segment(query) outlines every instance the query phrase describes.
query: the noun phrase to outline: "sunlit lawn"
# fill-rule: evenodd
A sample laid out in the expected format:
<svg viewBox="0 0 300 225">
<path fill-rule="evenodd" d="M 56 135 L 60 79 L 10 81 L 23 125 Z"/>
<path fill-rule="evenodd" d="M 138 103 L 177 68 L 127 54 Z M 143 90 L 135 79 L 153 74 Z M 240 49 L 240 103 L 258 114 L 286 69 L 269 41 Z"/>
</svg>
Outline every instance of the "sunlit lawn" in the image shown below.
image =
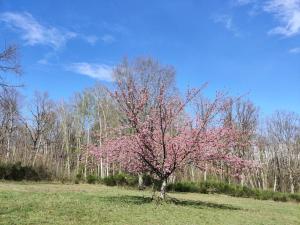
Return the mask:
<svg viewBox="0 0 300 225">
<path fill-rule="evenodd" d="M 300 225 L 300 205 L 295 203 L 285 203 L 270 201 L 262 201 L 251 199 L 237 198 L 221 195 L 185 194 L 171 194 L 171 196 L 177 199 L 176 203 L 168 203 L 158 204 L 150 200 L 151 192 L 143 191 L 130 190 L 122 188 L 83 184 L 77 185 L 48 184 L 34 183 L 6 183 L 0 183 L 0 224 L 93 224 L 152 224 L 224 224 L 229 225 L 240 224 L 244 225 L 248 224 L 293 225 L 291 224 Z"/>
</svg>

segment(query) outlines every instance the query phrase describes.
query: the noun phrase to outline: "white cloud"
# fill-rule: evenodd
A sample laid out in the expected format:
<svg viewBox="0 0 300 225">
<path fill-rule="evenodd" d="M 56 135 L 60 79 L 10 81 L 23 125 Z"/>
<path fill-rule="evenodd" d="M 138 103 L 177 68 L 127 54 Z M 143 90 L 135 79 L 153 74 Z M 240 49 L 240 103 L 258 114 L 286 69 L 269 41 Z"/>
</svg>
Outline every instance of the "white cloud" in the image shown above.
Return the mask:
<svg viewBox="0 0 300 225">
<path fill-rule="evenodd" d="M 232 16 L 224 14 L 217 14 L 213 16 L 213 21 L 216 23 L 223 25 L 225 28 L 226 29 L 231 32 L 236 36 L 238 36 L 240 35 L 238 31 L 233 22 L 233 20 Z"/>
<path fill-rule="evenodd" d="M 300 52 L 300 47 L 295 47 L 297 48 L 293 48 L 289 50 L 289 53 L 295 54 L 299 54 Z"/>
<path fill-rule="evenodd" d="M 273 14 L 277 19 L 280 23 L 280 25 L 276 27 L 269 31 L 270 34 L 277 34 L 282 35 L 288 37 L 293 36 L 300 33 L 300 0 L 268 0 L 264 6 L 264 11 Z"/>
<path fill-rule="evenodd" d="M 76 33 L 68 31 L 63 31 L 51 26 L 44 26 L 39 23 L 32 15 L 26 12 L 22 13 L 7 12 L 0 14 L 0 21 L 4 22 L 11 28 L 20 32 L 21 32 L 21 38 L 29 45 L 36 45 L 38 44 L 51 46 L 51 47 L 56 49 L 61 47 L 65 45 L 68 40 L 76 37 L 77 35 Z"/>
<path fill-rule="evenodd" d="M 98 64 L 92 63 L 80 62 L 78 63 L 73 63 L 70 65 L 66 67 L 66 69 L 75 73 L 84 75 L 100 80 L 109 81 L 109 82 L 113 81 L 112 73 L 113 69 L 112 67 L 105 64 Z"/>
</svg>

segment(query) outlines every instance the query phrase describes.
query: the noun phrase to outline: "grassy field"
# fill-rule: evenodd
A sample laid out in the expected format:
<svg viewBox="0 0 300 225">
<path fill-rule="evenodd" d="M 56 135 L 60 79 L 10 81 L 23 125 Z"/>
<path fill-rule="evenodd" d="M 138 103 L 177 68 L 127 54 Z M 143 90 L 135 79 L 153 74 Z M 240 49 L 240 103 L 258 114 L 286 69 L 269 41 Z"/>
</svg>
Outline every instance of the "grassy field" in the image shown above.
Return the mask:
<svg viewBox="0 0 300 225">
<path fill-rule="evenodd" d="M 84 184 L 76 185 L 49 184 L 35 183 L 0 183 L 0 224 L 21 224 L 81 224 L 139 224 L 137 225 L 147 224 L 151 225 L 158 224 L 203 224 L 207 225 L 212 224 L 222 224 L 231 225 L 240 224 L 245 225 L 250 224 L 289 225 L 300 225 L 300 205 L 295 203 L 285 203 L 269 201 L 262 201 L 251 199 L 237 198 L 221 195 L 209 195 L 186 193 L 188 194 L 170 194 L 179 200 L 175 203 L 169 203 L 157 204 L 149 199 L 152 193 L 105 186 Z"/>
</svg>

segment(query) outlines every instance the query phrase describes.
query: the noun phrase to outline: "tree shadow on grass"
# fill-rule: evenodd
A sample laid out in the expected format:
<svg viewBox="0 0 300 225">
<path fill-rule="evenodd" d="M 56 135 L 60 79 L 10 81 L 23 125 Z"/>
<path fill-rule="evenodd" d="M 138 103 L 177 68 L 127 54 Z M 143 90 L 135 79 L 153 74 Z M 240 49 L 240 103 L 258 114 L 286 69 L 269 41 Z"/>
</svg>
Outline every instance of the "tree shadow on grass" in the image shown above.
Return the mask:
<svg viewBox="0 0 300 225">
<path fill-rule="evenodd" d="M 237 207 L 227 204 L 221 204 L 209 202 L 200 201 L 188 200 L 184 200 L 172 198 L 168 198 L 164 203 L 168 204 L 173 204 L 186 207 L 190 207 L 202 209 L 200 208 L 211 208 L 227 210 L 241 210 L 241 208 Z M 159 203 L 151 198 L 152 197 L 138 196 L 123 195 L 121 196 L 110 196 L 100 197 L 100 200 L 106 202 L 113 203 L 117 203 L 135 205 L 139 205 L 153 203 L 158 203 L 156 204 L 163 203 L 163 202 L 160 201 Z"/>
<path fill-rule="evenodd" d="M 140 205 L 150 203 L 152 202 L 152 198 L 149 197 L 139 196 L 121 195 L 123 196 L 111 196 L 99 197 L 100 201 L 102 201 L 112 203 L 122 203 L 134 205 Z"/>
<path fill-rule="evenodd" d="M 197 208 L 213 208 L 217 209 L 232 210 L 241 210 L 241 208 L 237 207 L 227 204 L 221 204 L 209 202 L 200 201 L 188 200 L 180 200 L 172 198 L 171 201 L 173 203 L 176 205 L 192 207 Z"/>
</svg>

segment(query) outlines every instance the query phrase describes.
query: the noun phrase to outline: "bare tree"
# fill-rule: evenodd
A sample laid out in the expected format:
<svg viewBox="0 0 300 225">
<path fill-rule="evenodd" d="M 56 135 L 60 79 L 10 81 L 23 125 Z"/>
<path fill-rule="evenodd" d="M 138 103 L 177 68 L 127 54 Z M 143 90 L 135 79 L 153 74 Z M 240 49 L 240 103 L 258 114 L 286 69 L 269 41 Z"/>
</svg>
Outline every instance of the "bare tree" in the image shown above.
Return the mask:
<svg viewBox="0 0 300 225">
<path fill-rule="evenodd" d="M 27 120 L 23 120 L 26 127 L 30 136 L 32 143 L 32 148 L 34 156 L 32 163 L 34 165 L 40 149 L 40 144 L 41 146 L 43 136 L 45 136 L 47 131 L 50 129 L 53 124 L 53 120 L 55 119 L 55 114 L 53 108 L 54 107 L 53 103 L 49 98 L 47 93 L 43 93 L 43 94 L 36 92 L 34 98 L 33 103 L 30 109 L 31 116 L 32 117 Z"/>
<path fill-rule="evenodd" d="M 5 46 L 4 50 L 1 52 L 0 53 L 0 86 L 3 87 L 7 87 L 12 86 L 7 83 L 3 74 L 8 73 L 22 74 L 21 73 L 21 67 L 19 63 L 18 49 L 16 45 L 7 45 L 9 46 Z"/>
<path fill-rule="evenodd" d="M 300 173 L 300 165 L 299 161 L 300 155 L 299 143 L 300 131 L 299 120 L 299 116 L 294 113 L 280 111 L 276 112 L 268 122 L 268 133 L 270 145 L 269 150 L 271 151 L 272 161 L 271 161 L 274 168 L 273 172 L 274 174 L 274 183 L 273 188 L 275 192 L 278 189 L 282 191 L 287 191 L 284 184 L 289 184 L 289 189 L 294 194 L 297 177 Z"/>
<path fill-rule="evenodd" d="M 13 146 L 15 140 L 13 140 L 13 135 L 18 128 L 19 123 L 20 109 L 20 96 L 17 90 L 13 88 L 3 88 L 0 93 L 0 140 L 3 157 L 4 155 L 7 162 L 11 154 L 11 150 Z"/>
</svg>

